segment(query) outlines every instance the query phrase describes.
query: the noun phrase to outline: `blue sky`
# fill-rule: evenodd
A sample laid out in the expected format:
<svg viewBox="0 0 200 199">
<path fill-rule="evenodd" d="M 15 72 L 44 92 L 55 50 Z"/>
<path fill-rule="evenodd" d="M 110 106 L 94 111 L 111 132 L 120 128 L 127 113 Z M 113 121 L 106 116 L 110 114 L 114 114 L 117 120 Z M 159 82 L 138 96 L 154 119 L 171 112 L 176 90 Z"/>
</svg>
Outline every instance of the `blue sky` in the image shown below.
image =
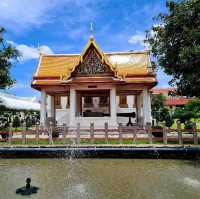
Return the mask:
<svg viewBox="0 0 200 199">
<path fill-rule="evenodd" d="M 49 53 L 80 53 L 84 47 L 90 35 L 90 22 L 94 23 L 94 36 L 101 49 L 107 52 L 114 51 L 142 50 L 145 48 L 143 42 L 145 31 L 157 23 L 152 18 L 161 12 L 166 12 L 165 4 L 165 0 L 0 0 L 0 24 L 8 31 L 4 36 L 7 42 L 13 44 L 23 55 L 17 64 L 15 62 L 11 72 L 17 83 L 8 91 L 14 94 L 21 96 L 39 96 L 40 93 L 30 88 L 32 75 L 36 68 L 38 60 L 38 46 L 41 46 L 44 52 Z M 158 73 L 159 86 L 162 87 L 168 86 L 167 82 L 170 78 L 159 70 Z"/>
</svg>

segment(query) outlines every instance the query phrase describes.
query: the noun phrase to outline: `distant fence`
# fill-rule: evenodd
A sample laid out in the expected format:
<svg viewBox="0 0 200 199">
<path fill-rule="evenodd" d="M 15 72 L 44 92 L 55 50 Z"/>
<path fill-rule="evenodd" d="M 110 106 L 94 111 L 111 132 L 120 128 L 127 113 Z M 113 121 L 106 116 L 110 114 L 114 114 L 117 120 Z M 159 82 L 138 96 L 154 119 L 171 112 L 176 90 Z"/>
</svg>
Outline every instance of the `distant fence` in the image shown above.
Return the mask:
<svg viewBox="0 0 200 199">
<path fill-rule="evenodd" d="M 24 122 L 22 131 L 14 131 L 11 123 L 8 130 L 0 131 L 1 137 L 0 142 L 5 142 L 9 144 L 14 144 L 18 143 L 23 144 L 39 144 L 42 140 L 46 140 L 48 142 L 45 144 L 66 144 L 70 141 L 77 144 L 81 144 L 83 140 L 84 141 L 89 144 L 94 144 L 95 141 L 102 140 L 104 144 L 111 143 L 110 140 L 114 140 L 118 142 L 114 144 L 123 144 L 127 143 L 131 144 L 142 143 L 147 143 L 151 144 L 155 143 L 162 144 L 168 144 L 172 143 L 181 145 L 185 143 L 194 144 L 198 144 L 200 138 L 197 133 L 200 132 L 200 129 L 197 129 L 196 124 L 197 123 L 193 123 L 193 127 L 190 129 L 182 129 L 181 125 L 178 121 L 175 129 L 164 127 L 160 129 L 153 128 L 148 125 L 142 128 L 137 126 L 131 127 L 125 127 L 119 124 L 118 128 L 109 128 L 108 123 L 104 123 L 104 128 L 95 128 L 94 123 L 90 123 L 90 128 L 81 128 L 80 123 L 77 123 L 77 126 L 74 128 L 70 128 L 65 125 L 54 127 L 51 123 L 48 128 L 44 128 L 43 125 L 36 125 L 36 127 L 29 130 L 28 131 Z M 130 142 L 125 142 L 128 140 Z"/>
</svg>

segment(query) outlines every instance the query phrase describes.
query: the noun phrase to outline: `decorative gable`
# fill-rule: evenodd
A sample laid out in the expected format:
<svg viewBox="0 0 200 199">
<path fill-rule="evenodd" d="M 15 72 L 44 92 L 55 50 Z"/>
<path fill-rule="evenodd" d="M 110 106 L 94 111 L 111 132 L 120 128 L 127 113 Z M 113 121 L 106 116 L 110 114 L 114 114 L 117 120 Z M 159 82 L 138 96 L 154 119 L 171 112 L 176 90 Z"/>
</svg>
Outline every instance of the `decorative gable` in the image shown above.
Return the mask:
<svg viewBox="0 0 200 199">
<path fill-rule="evenodd" d="M 82 63 L 81 62 L 79 66 L 77 66 L 74 72 L 74 74 L 85 74 L 92 75 L 104 73 L 112 73 L 112 72 L 109 67 L 104 63 L 102 61 L 97 53 L 94 48 L 93 49 L 89 49 L 89 50 Z"/>
<path fill-rule="evenodd" d="M 106 63 L 104 54 L 103 53 L 99 48 L 93 38 L 90 38 L 90 39 L 86 47 L 82 53 L 80 58 L 80 62 L 75 68 L 72 74 L 72 76 L 88 76 L 105 75 L 114 76 L 114 73 L 110 66 Z"/>
</svg>

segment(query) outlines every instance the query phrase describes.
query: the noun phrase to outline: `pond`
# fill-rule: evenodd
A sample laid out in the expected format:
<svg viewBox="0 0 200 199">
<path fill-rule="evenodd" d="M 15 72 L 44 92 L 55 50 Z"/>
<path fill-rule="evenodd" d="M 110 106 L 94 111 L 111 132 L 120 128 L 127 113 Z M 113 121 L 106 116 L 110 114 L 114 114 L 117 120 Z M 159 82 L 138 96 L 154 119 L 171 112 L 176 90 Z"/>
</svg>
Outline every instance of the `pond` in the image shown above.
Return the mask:
<svg viewBox="0 0 200 199">
<path fill-rule="evenodd" d="M 174 199 L 200 198 L 200 164 L 196 161 L 170 160 L 155 160 L 127 159 L 0 159 L 0 199 L 7 199 L 29 198 L 40 199 L 124 199 Z M 41 188 L 36 195 L 26 197 L 15 194 L 15 189 L 25 185 L 25 180 L 28 176 L 32 178 L 32 184 Z"/>
</svg>

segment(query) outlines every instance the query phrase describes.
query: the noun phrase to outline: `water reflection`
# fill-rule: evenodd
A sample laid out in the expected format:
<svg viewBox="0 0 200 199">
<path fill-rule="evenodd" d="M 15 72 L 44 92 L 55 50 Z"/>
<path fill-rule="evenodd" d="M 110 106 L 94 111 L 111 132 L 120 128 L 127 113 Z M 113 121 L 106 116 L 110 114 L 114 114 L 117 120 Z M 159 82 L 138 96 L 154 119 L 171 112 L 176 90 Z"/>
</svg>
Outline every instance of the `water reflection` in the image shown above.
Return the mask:
<svg viewBox="0 0 200 199">
<path fill-rule="evenodd" d="M 16 188 L 24 185 L 24 180 L 28 177 L 32 177 L 32 184 L 40 187 L 39 193 L 28 198 L 47 199 L 79 199 L 77 198 L 86 199 L 117 199 L 115 198 L 126 199 L 132 198 L 137 199 L 156 199 L 158 198 L 167 199 L 177 198 L 176 199 L 200 198 L 200 181 L 199 162 L 178 160 L 158 160 L 104 159 L 18 159 L 0 159 L 0 198 L 5 199 L 15 199 L 22 197 L 14 194 Z"/>
</svg>

